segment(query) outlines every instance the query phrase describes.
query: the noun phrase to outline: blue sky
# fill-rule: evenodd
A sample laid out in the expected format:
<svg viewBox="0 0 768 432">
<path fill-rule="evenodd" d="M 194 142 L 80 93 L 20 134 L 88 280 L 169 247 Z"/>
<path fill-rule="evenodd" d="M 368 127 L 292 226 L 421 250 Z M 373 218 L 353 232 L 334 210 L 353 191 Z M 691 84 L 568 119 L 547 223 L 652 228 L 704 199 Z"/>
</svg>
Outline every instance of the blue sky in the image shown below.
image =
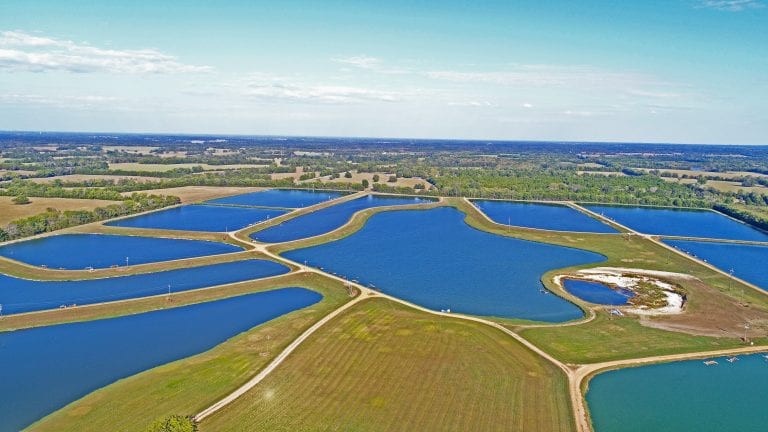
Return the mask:
<svg viewBox="0 0 768 432">
<path fill-rule="evenodd" d="M 768 144 L 768 0 L 522 1 L 278 1 L 141 1 L 125 2 L 67 1 L 0 1 L 0 129 L 361 136 Z"/>
</svg>

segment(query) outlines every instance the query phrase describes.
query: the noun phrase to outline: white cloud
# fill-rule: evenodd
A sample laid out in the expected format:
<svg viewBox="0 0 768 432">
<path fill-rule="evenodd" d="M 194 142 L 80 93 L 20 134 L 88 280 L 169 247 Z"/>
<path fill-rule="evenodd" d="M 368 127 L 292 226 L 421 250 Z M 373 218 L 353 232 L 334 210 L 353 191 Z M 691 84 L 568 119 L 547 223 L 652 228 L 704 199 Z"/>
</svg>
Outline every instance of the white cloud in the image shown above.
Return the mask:
<svg viewBox="0 0 768 432">
<path fill-rule="evenodd" d="M 87 44 L 38 36 L 16 31 L 0 31 L 0 68 L 12 71 L 30 71 L 34 72 L 61 71 L 80 73 L 90 73 L 99 72 L 129 74 L 197 73 L 212 71 L 211 67 L 182 64 L 176 58 L 153 49 L 127 50 L 102 49 Z"/>
<path fill-rule="evenodd" d="M 757 9 L 765 7 L 765 4 L 757 0 L 701 0 L 698 7 L 727 11 L 736 12 L 751 9 Z"/>
<path fill-rule="evenodd" d="M 361 55 L 359 56 L 354 56 L 350 57 L 338 58 L 333 59 L 333 61 L 363 69 L 375 69 L 379 68 L 381 64 L 381 60 L 378 58 L 365 55 Z"/>
<path fill-rule="evenodd" d="M 447 105 L 457 107 L 474 107 L 478 108 L 483 107 L 494 107 L 497 105 L 493 103 L 488 101 L 471 100 L 473 101 L 453 102 L 449 102 Z"/>
<path fill-rule="evenodd" d="M 283 100 L 314 103 L 356 103 L 366 101 L 391 102 L 399 101 L 404 97 L 403 93 L 360 87 L 337 85 L 315 84 L 309 84 L 283 77 L 273 77 L 257 74 L 249 77 L 233 85 L 240 90 L 242 95 L 252 98 L 268 100 Z"/>
</svg>

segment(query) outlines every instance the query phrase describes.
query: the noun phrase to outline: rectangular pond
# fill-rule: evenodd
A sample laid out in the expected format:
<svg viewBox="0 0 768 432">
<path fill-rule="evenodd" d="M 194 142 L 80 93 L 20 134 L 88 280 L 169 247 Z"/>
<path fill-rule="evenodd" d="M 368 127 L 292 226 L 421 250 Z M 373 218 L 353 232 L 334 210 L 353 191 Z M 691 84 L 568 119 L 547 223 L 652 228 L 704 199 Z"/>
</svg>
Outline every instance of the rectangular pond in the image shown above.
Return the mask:
<svg viewBox="0 0 768 432">
<path fill-rule="evenodd" d="M 152 273 L 100 279 L 72 281 L 36 281 L 16 278 L 0 274 L 0 302 L 3 308 L 3 315 L 59 308 L 64 305 L 83 305 L 156 295 L 168 293 L 169 289 L 172 293 L 268 277 L 288 273 L 288 267 L 272 261 L 253 259 Z"/>
<path fill-rule="evenodd" d="M 768 241 L 768 233 L 764 232 L 714 211 L 683 209 L 600 205 L 585 205 L 584 207 L 609 218 L 636 231 L 647 234 L 711 238 L 740 240 L 763 241 Z"/>
<path fill-rule="evenodd" d="M 664 240 L 665 243 L 675 247 L 691 255 L 705 260 L 711 264 L 726 272 L 733 271 L 733 275 L 768 291 L 768 273 L 766 273 L 766 265 L 768 261 L 768 246 L 694 241 Z"/>
<path fill-rule="evenodd" d="M 344 196 L 347 193 L 333 191 L 311 190 L 276 189 L 261 191 L 210 200 L 208 203 L 264 207 L 295 208 L 302 208 L 317 204 Z"/>
<path fill-rule="evenodd" d="M 416 197 L 407 197 L 368 195 L 368 196 L 355 199 L 288 220 L 280 224 L 252 234 L 250 237 L 258 241 L 270 243 L 286 242 L 321 235 L 339 228 L 349 221 L 356 212 L 373 207 L 427 203 L 435 200 Z"/>
<path fill-rule="evenodd" d="M 90 234 L 63 234 L 10 244 L 0 247 L 0 256 L 38 266 L 67 269 L 102 268 L 150 263 L 243 251 L 240 247 L 224 243 L 208 241 L 131 236 Z"/>
<path fill-rule="evenodd" d="M 584 315 L 578 307 L 562 298 L 543 289 L 540 277 L 549 270 L 603 261 L 603 255 L 580 250 L 500 236 L 477 230 L 464 223 L 464 214 L 453 208 L 385 212 L 374 215 L 361 230 L 341 240 L 308 248 L 285 252 L 285 256 L 298 262 L 303 262 L 380 289 L 384 292 L 434 310 L 450 309 L 454 312 L 491 316 L 558 322 L 579 318 Z"/>
<path fill-rule="evenodd" d="M 0 333 L 0 431 L 18 431 L 31 423 L 103 386 L 154 367 L 206 351 L 230 338 L 255 326 L 285 314 L 315 304 L 323 298 L 320 294 L 301 288 L 284 288 L 204 303 L 121 317 Z"/>
<path fill-rule="evenodd" d="M 529 228 L 563 231 L 602 233 L 618 233 L 615 229 L 579 211 L 565 205 L 519 202 L 487 200 L 475 200 L 471 202 L 496 223 Z"/>
<path fill-rule="evenodd" d="M 700 360 L 682 361 L 609 371 L 595 376 L 590 382 L 586 397 L 594 427 L 596 432 L 640 432 L 657 431 L 684 432 L 765 431 L 768 424 L 768 410 L 764 408 L 768 397 L 768 361 L 761 355 L 739 356 L 739 360 L 731 363 L 724 358 L 717 358 L 718 365 L 707 366 Z"/>
<path fill-rule="evenodd" d="M 214 205 L 187 205 L 183 206 L 110 222 L 104 225 L 113 226 L 139 228 L 219 232 L 235 231 L 256 223 L 262 222 L 286 213 L 285 210 Z"/>
</svg>

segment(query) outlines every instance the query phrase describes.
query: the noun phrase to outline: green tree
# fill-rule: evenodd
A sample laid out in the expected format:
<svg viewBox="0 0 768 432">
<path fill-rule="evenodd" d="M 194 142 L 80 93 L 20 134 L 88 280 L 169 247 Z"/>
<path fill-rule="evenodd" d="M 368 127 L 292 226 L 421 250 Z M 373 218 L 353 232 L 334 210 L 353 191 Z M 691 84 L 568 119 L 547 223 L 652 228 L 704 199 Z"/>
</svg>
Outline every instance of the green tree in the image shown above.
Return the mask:
<svg viewBox="0 0 768 432">
<path fill-rule="evenodd" d="M 378 174 L 374 174 L 372 178 L 372 181 L 375 183 L 379 182 L 380 178 Z"/>
<path fill-rule="evenodd" d="M 195 432 L 197 428 L 194 422 L 190 417 L 178 415 L 171 415 L 171 416 L 157 420 L 144 430 L 147 432 Z"/>
<path fill-rule="evenodd" d="M 363 179 L 361 183 L 362 183 L 363 188 L 366 188 L 366 190 L 369 186 L 369 181 L 367 179 Z"/>
<path fill-rule="evenodd" d="M 12 199 L 13 203 L 18 205 L 29 204 L 30 202 L 29 198 L 25 195 L 18 195 Z"/>
<path fill-rule="evenodd" d="M 352 178 L 352 176 L 351 172 L 347 171 L 346 173 L 345 171 L 344 177 L 348 179 Z"/>
</svg>

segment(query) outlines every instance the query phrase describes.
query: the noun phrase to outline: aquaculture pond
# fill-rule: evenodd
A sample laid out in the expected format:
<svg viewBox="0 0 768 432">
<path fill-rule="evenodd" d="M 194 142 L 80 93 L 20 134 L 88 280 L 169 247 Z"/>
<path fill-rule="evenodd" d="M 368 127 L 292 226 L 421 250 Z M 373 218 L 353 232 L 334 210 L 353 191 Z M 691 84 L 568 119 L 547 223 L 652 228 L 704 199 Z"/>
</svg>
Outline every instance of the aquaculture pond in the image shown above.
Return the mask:
<svg viewBox="0 0 768 432">
<path fill-rule="evenodd" d="M 36 281 L 16 278 L 0 274 L 0 302 L 3 306 L 3 314 L 10 314 L 58 308 L 62 306 L 80 305 L 134 298 L 177 292 L 285 274 L 289 271 L 288 267 L 272 261 L 255 259 L 145 274 L 100 279 L 73 281 Z"/>
<path fill-rule="evenodd" d="M 613 289 L 601 283 L 583 280 L 565 279 L 562 282 L 565 290 L 575 296 L 585 301 L 597 304 L 612 305 L 624 305 L 628 303 L 628 300 L 634 296 L 634 292 L 624 289 Z"/>
<path fill-rule="evenodd" d="M 208 203 L 251 206 L 266 207 L 295 208 L 299 208 L 306 207 L 330 200 L 338 198 L 345 195 L 346 193 L 331 191 L 296 190 L 286 189 L 273 189 L 263 191 L 244 194 L 210 200 Z"/>
<path fill-rule="evenodd" d="M 768 263 L 768 246 L 691 241 L 663 240 L 668 244 L 706 261 L 724 271 L 729 272 L 733 270 L 734 276 L 749 282 L 768 291 L 768 273 L 766 273 L 766 263 Z"/>
<path fill-rule="evenodd" d="M 549 230 L 603 233 L 616 233 L 617 231 L 605 224 L 579 211 L 563 205 L 502 201 L 482 200 L 472 201 L 477 207 L 496 223 L 524 227 Z"/>
<path fill-rule="evenodd" d="M 344 225 L 357 212 L 371 207 L 427 203 L 435 200 L 416 197 L 403 197 L 370 195 L 319 210 L 287 221 L 280 224 L 252 234 L 251 238 L 262 242 L 273 243 L 290 241 L 320 235 L 334 230 Z"/>
<path fill-rule="evenodd" d="M 645 207 L 610 206 L 588 205 L 584 207 L 593 211 L 641 233 L 663 235 L 761 241 L 768 241 L 768 234 L 716 212 L 704 210 L 697 210 Z"/>
<path fill-rule="evenodd" d="M 107 223 L 106 225 L 124 227 L 198 231 L 209 231 L 216 232 L 235 231 L 250 225 L 270 219 L 284 214 L 286 210 L 210 205 L 188 205 L 160 211 Z"/>
<path fill-rule="evenodd" d="M 590 252 L 499 236 L 474 229 L 464 223 L 464 214 L 453 208 L 386 212 L 374 215 L 361 230 L 341 240 L 309 248 L 286 252 L 288 258 L 309 264 L 377 288 L 384 292 L 432 309 L 481 315 L 559 322 L 582 317 L 582 311 L 573 304 L 545 290 L 540 280 L 543 273 L 553 269 L 602 261 L 605 257 Z"/>
<path fill-rule="evenodd" d="M 131 236 L 88 234 L 67 234 L 46 237 L 10 244 L 0 247 L 0 255 L 9 258 L 34 265 L 65 269 L 104 268 L 164 261 L 235 252 L 241 251 L 242 248 L 229 244 L 207 241 Z"/>
<path fill-rule="evenodd" d="M 290 312 L 315 304 L 323 298 L 320 294 L 301 288 L 286 288 L 205 303 L 115 318 L 0 333 L 0 431 L 18 431 L 37 420 L 92 391 L 118 380 L 157 366 L 206 351 L 234 336 L 255 326 Z"/>
<path fill-rule="evenodd" d="M 681 432 L 764 431 L 768 422 L 768 410 L 764 408 L 768 396 L 768 361 L 761 355 L 749 355 L 731 363 L 724 358 L 717 358 L 718 365 L 705 366 L 702 360 L 695 360 L 652 365 L 606 372 L 596 376 L 590 382 L 586 397 L 596 432 L 637 432 L 658 431 Z"/>
</svg>

